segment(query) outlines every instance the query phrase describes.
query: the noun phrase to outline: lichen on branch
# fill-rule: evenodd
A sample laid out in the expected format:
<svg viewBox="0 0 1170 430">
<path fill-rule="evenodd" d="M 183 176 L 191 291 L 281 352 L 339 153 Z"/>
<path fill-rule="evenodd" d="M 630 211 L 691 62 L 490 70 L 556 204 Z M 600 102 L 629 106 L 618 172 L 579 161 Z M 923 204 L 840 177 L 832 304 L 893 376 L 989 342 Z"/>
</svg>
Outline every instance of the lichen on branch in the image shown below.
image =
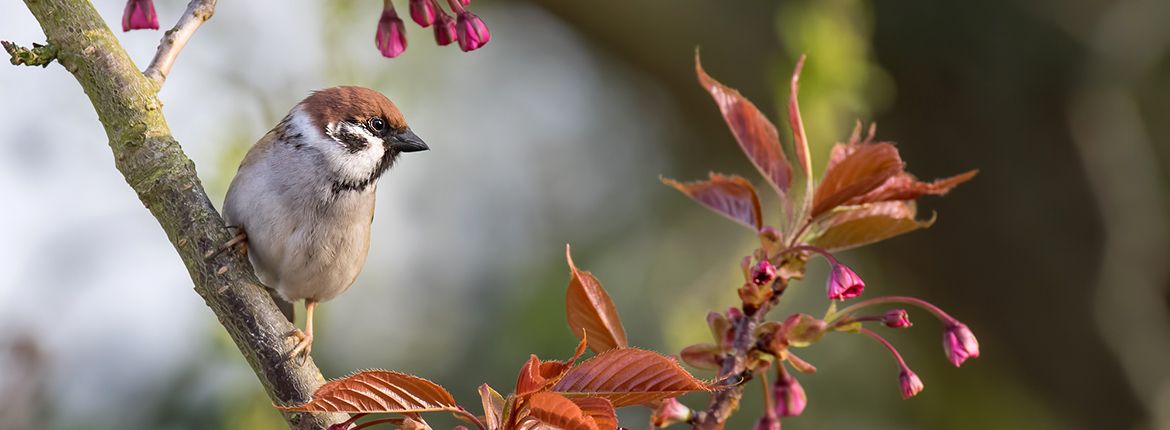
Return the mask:
<svg viewBox="0 0 1170 430">
<path fill-rule="evenodd" d="M 16 65 L 39 66 L 46 67 L 54 61 L 56 57 L 56 48 L 52 45 L 43 45 L 34 43 L 32 48 L 26 48 L 9 41 L 0 41 L 0 45 L 9 53 L 11 64 Z"/>
</svg>

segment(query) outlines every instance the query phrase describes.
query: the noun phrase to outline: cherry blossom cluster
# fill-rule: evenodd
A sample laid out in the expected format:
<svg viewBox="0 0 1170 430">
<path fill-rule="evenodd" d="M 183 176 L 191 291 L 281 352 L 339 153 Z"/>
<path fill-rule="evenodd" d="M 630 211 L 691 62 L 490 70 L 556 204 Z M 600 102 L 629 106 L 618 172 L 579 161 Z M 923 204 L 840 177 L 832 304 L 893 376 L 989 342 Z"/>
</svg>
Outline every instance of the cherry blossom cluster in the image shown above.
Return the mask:
<svg viewBox="0 0 1170 430">
<path fill-rule="evenodd" d="M 467 10 L 470 0 L 446 0 L 450 14 L 440 5 L 438 0 L 409 0 L 409 8 L 411 19 L 418 25 L 424 28 L 432 27 L 436 43 L 441 46 L 446 46 L 458 41 L 458 46 L 465 52 L 476 50 L 486 45 L 491 40 L 491 33 L 481 18 Z M 399 16 L 391 0 L 383 0 L 383 9 L 378 22 L 375 37 L 375 46 L 384 57 L 393 58 L 402 54 L 407 49 L 407 42 L 404 21 Z M 125 7 L 122 22 L 123 31 L 142 29 L 159 29 L 159 21 L 152 0 L 128 0 Z"/>
<path fill-rule="evenodd" d="M 448 5 L 454 15 L 454 18 L 444 10 L 436 0 L 409 0 L 409 8 L 411 19 L 418 25 L 425 28 L 432 26 L 436 43 L 442 47 L 457 41 L 460 48 L 465 52 L 481 48 L 490 41 L 491 34 L 481 18 L 467 10 L 470 0 L 447 0 Z M 383 56 L 391 58 L 396 57 L 404 52 L 407 46 L 404 22 L 398 15 L 391 0 L 384 0 L 384 7 L 378 24 L 375 41 L 378 49 Z"/>
</svg>

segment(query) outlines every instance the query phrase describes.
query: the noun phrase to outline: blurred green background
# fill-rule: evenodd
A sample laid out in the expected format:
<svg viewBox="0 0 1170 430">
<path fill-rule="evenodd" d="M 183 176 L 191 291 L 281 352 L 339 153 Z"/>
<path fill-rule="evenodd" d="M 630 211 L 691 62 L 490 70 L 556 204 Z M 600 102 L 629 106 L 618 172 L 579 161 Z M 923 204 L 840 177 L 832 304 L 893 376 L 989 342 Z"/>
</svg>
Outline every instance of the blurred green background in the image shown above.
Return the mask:
<svg viewBox="0 0 1170 430">
<path fill-rule="evenodd" d="M 631 1 L 477 0 L 471 7 L 493 31 L 489 46 L 469 54 L 433 45 L 430 33 L 407 22 L 410 50 L 395 60 L 380 58 L 371 41 L 381 4 L 374 1 L 225 1 L 181 56 L 161 95 L 168 119 L 218 205 L 244 151 L 310 90 L 340 84 L 368 85 L 391 96 L 433 151 L 407 155 L 382 182 L 370 261 L 353 290 L 320 308 L 314 357 L 328 377 L 368 368 L 389 368 L 425 376 L 443 384 L 474 411 L 479 409 L 474 387 L 484 381 L 507 393 L 529 352 L 548 358 L 567 358 L 576 342 L 564 323 L 565 243 L 572 243 L 576 264 L 596 274 L 611 292 L 635 345 L 670 353 L 707 338 L 705 313 L 735 303 L 738 259 L 754 247 L 754 236 L 658 183 L 658 175 L 695 180 L 710 170 L 759 178 L 733 141 L 709 96 L 695 83 L 692 53 L 699 46 L 709 74 L 744 93 L 772 118 L 781 118 L 794 59 L 808 53 L 800 99 L 818 167 L 832 144 L 847 137 L 855 120 L 878 121 L 878 139 L 897 141 L 911 172 L 928 179 L 979 167 L 981 174 L 945 198 L 927 198 L 920 207 L 940 215 L 935 227 L 839 256 L 868 280 L 867 296 L 906 293 L 934 302 L 968 324 L 981 340 L 983 356 L 956 370 L 944 360 L 938 324 L 913 311 L 914 329 L 889 334 L 927 386 L 917 399 L 899 399 L 896 367 L 880 346 L 859 336 L 833 335 L 802 355 L 821 371 L 800 377 L 811 400 L 803 416 L 784 420 L 787 429 L 1170 429 L 1170 213 L 1167 206 L 1170 154 L 1170 2 L 1163 0 L 1031 0 L 974 2 L 825 0 L 771 1 Z M 158 226 L 116 172 L 97 119 L 75 81 L 57 64 L 45 69 L 0 67 L 0 225 L 7 226 L 0 266 L 0 429 L 281 428 L 282 422 L 210 311 L 205 308 Z M 824 312 L 824 264 L 813 264 L 809 279 L 794 286 L 776 315 Z M 0 38 L 27 44 L 44 40 L 33 18 L 17 1 L 0 5 Z M 138 65 L 149 61 L 161 32 L 137 31 L 120 35 Z M 729 429 L 749 429 L 761 410 L 754 387 Z M 185 8 L 179 0 L 155 1 L 164 28 Z M 102 0 L 96 6 L 116 28 L 124 3 Z M 632 409 L 621 414 L 625 426 L 645 429 L 647 411 Z M 774 199 L 764 202 L 773 223 L 779 210 Z"/>
</svg>

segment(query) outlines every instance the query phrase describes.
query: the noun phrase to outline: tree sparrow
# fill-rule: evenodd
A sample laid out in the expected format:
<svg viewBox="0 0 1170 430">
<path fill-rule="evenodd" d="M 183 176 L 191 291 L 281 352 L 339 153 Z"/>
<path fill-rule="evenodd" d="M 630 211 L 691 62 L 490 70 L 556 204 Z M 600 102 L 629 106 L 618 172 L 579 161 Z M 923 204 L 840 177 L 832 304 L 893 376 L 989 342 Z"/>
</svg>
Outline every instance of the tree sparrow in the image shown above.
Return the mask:
<svg viewBox="0 0 1170 430">
<path fill-rule="evenodd" d="M 227 192 L 223 210 L 228 225 L 240 229 L 240 233 L 226 247 L 246 240 L 246 249 L 260 281 L 267 286 L 283 312 L 293 321 L 292 302 L 305 299 L 307 317 L 305 330 L 290 334 L 297 342 L 289 354 L 303 362 L 310 352 L 313 339 L 313 312 L 317 303 L 332 299 L 349 288 L 360 272 L 367 257 L 378 179 L 395 161 L 401 153 L 428 150 L 428 146 L 408 128 L 404 118 L 394 104 L 379 92 L 362 87 L 340 86 L 314 92 L 290 110 L 287 116 L 252 147 L 243 160 Z"/>
</svg>

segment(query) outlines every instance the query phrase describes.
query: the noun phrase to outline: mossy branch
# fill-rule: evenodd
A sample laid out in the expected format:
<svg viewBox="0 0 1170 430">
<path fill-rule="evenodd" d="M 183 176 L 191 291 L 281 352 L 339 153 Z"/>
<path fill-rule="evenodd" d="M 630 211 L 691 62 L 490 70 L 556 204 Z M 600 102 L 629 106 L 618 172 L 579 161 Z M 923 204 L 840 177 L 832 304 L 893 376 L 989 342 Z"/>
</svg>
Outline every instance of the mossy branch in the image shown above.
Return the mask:
<svg viewBox="0 0 1170 430">
<path fill-rule="evenodd" d="M 44 66 L 53 57 L 74 76 L 90 99 L 107 134 L 117 168 L 160 224 L 188 270 L 197 292 L 216 315 L 256 374 L 274 403 L 281 405 L 304 404 L 325 380 L 311 361 L 302 366 L 285 358 L 291 346 L 285 340 L 295 327 L 283 316 L 257 279 L 247 259 L 238 252 L 226 252 L 206 261 L 203 254 L 232 238 L 219 213 L 215 210 L 197 176 L 195 167 L 171 134 L 156 94 L 160 85 L 139 71 L 91 3 L 85 0 L 25 0 L 26 5 L 39 22 L 48 40 L 47 46 L 30 50 L 17 49 L 23 62 Z M 319 414 L 285 413 L 286 420 L 294 429 L 322 429 L 345 420 L 345 414 Z"/>
</svg>

